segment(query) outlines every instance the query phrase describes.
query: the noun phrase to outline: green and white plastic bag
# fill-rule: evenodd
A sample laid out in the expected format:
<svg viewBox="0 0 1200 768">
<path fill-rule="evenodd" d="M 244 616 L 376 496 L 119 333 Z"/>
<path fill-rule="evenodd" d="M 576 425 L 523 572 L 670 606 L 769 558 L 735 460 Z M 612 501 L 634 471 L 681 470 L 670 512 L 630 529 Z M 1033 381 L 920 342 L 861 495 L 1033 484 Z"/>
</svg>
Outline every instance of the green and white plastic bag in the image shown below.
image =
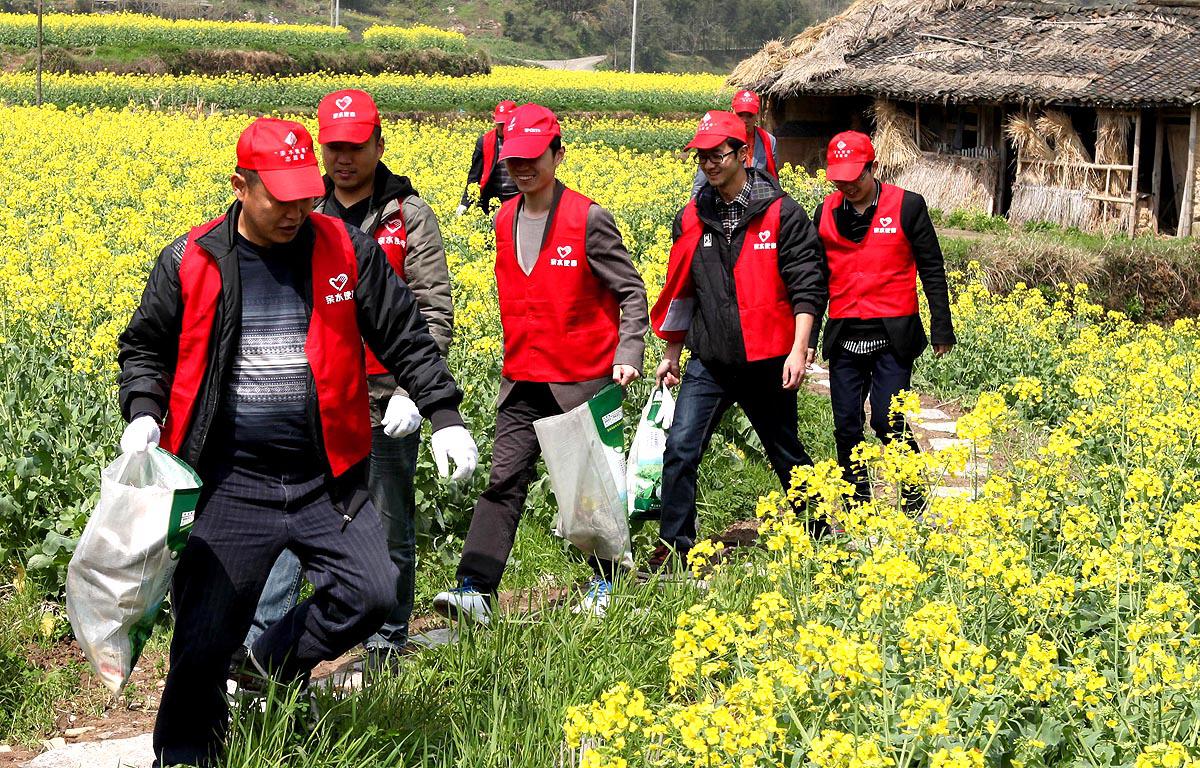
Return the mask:
<svg viewBox="0 0 1200 768">
<path fill-rule="evenodd" d="M 66 587 L 67 612 L 78 643 L 106 687 L 115 694 L 124 686 L 150 634 L 193 523 L 201 485 L 199 478 L 189 466 L 165 450 L 154 449 L 121 455 L 101 473 L 101 496 L 77 545 L 68 568 Z"/>
<path fill-rule="evenodd" d="M 675 402 L 670 392 L 664 385 L 654 390 L 644 407 L 631 445 L 627 465 L 627 498 L 629 519 L 638 520 L 658 519 L 661 515 L 661 491 L 663 464 L 667 432 L 672 424 L 675 407 Z"/>
<path fill-rule="evenodd" d="M 554 532 L 587 554 L 633 566 L 626 506 L 626 470 L 624 452 L 623 390 L 614 384 L 607 386 L 589 401 L 566 413 L 537 420 L 534 425 L 558 507 Z"/>
</svg>

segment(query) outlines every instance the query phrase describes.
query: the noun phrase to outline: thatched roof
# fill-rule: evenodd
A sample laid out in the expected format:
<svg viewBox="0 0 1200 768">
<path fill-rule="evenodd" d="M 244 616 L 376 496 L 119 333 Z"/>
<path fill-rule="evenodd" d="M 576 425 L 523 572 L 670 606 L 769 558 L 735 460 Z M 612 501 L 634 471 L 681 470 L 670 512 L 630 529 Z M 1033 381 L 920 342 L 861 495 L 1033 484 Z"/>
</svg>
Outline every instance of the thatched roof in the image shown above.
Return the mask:
<svg viewBox="0 0 1200 768">
<path fill-rule="evenodd" d="M 735 68 L 730 82 L 779 97 L 807 94 L 865 94 L 908 100 L 983 103 L 1024 102 L 1115 106 L 1190 105 L 1200 103 L 1200 4 L 1195 0 L 1158 0 L 1097 7 L 1022 0 L 857 0 L 847 11 L 809 29 L 788 42 L 774 41 Z"/>
</svg>

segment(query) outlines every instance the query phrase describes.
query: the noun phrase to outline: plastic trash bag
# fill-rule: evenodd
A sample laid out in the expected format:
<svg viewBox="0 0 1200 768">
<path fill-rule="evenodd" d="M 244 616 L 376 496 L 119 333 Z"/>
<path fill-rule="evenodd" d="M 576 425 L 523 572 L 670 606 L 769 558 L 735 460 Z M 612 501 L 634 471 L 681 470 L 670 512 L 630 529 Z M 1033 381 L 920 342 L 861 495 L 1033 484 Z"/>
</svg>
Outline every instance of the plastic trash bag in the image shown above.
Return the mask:
<svg viewBox="0 0 1200 768">
<path fill-rule="evenodd" d="M 124 686 L 150 634 L 193 522 L 201 484 L 194 470 L 165 450 L 155 448 L 120 456 L 101 473 L 101 496 L 75 549 L 67 571 L 66 600 L 68 616 L 77 641 L 103 683 L 115 694 Z"/>
<path fill-rule="evenodd" d="M 661 515 L 661 492 L 663 461 L 667 433 L 673 420 L 675 402 L 670 392 L 664 385 L 654 390 L 644 407 L 632 441 L 627 464 L 627 490 L 628 512 L 631 520 L 643 520 L 658 519 Z"/>
<path fill-rule="evenodd" d="M 614 384 L 607 386 L 589 401 L 566 413 L 537 420 L 534 425 L 558 507 L 554 532 L 588 555 L 632 565 L 631 547 L 626 505 L 626 473 L 624 451 L 622 389 Z"/>
</svg>

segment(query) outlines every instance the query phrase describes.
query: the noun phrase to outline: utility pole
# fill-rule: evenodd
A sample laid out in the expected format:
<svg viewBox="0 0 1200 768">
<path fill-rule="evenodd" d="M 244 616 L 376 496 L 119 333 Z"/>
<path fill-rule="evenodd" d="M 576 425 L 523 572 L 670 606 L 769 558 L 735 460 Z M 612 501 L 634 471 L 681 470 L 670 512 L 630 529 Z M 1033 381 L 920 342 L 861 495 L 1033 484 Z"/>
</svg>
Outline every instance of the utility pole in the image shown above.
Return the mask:
<svg viewBox="0 0 1200 768">
<path fill-rule="evenodd" d="M 635 68 L 636 34 L 637 26 L 637 0 L 633 0 L 632 22 L 631 31 L 631 39 L 630 62 L 629 72 L 634 74 Z"/>
<path fill-rule="evenodd" d="M 39 107 L 43 102 L 42 74 L 43 72 L 43 7 L 42 0 L 38 0 L 37 7 L 37 57 L 36 80 L 36 102 Z"/>
</svg>

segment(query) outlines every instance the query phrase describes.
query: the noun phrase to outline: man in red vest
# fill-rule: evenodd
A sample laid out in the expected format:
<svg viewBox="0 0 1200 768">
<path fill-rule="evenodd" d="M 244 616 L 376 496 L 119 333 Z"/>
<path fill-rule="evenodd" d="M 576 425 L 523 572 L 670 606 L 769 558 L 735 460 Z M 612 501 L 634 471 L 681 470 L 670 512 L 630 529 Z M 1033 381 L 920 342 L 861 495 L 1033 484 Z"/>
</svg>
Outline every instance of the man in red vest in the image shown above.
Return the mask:
<svg viewBox="0 0 1200 768">
<path fill-rule="evenodd" d="M 758 124 L 760 109 L 760 97 L 752 90 L 738 90 L 731 101 L 731 108 L 744 125 L 748 143 L 748 166 L 762 170 L 774 177 L 778 177 L 775 137 Z M 693 187 L 693 197 L 707 181 L 702 169 L 698 168 Z"/>
<path fill-rule="evenodd" d="M 471 184 L 477 184 L 481 193 L 477 204 L 486 212 L 490 212 L 491 201 L 496 198 L 502 203 L 518 194 L 518 186 L 511 178 L 504 164 L 500 161 L 505 135 L 505 127 L 510 115 L 517 106 L 514 102 L 506 100 L 497 104 L 494 113 L 495 127 L 485 133 L 477 140 L 468 174 L 467 181 L 457 213 L 461 217 L 471 204 Z"/>
<path fill-rule="evenodd" d="M 947 354 L 955 343 L 943 257 L 924 199 L 918 194 L 879 182 L 874 176 L 875 152 L 868 135 L 848 130 L 832 138 L 827 151 L 827 177 L 837 188 L 814 211 L 829 273 L 829 320 L 825 327 L 823 354 L 830 366 L 830 385 L 838 460 L 859 501 L 871 498 L 870 481 L 862 467 L 851 462 L 851 451 L 864 439 L 864 402 L 871 399 L 871 426 L 880 440 L 902 439 L 919 450 L 902 416 L 889 417 L 892 396 L 910 386 L 914 361 L 929 344 L 920 318 L 917 291 L 918 273 L 930 308 L 932 342 L 936 356 Z M 912 510 L 924 502 L 920 493 L 907 489 L 903 501 Z"/>
<path fill-rule="evenodd" d="M 507 126 L 502 158 L 522 193 L 502 205 L 495 222 L 497 253 L 495 272 L 504 337 L 504 356 L 490 482 L 475 508 L 457 573 L 458 587 L 435 596 L 434 608 L 444 615 L 487 624 L 490 619 L 493 598 L 504 572 L 540 451 L 533 424 L 537 419 L 565 412 L 587 401 L 611 381 L 626 386 L 640 376 L 647 323 L 645 288 L 610 213 L 581 194 L 565 187 L 554 176 L 564 156 L 559 124 L 553 112 L 533 103 L 515 109 Z M 579 609 L 602 616 L 608 604 L 614 564 L 592 560 L 595 575 Z"/>
<path fill-rule="evenodd" d="M 443 358 L 447 356 L 453 334 L 453 304 L 449 273 L 438 221 L 430 206 L 417 194 L 408 177 L 395 175 L 383 162 L 384 143 L 378 109 L 370 95 L 360 90 L 341 90 L 328 95 L 318 104 L 319 141 L 326 174 L 324 195 L 316 203 L 313 211 L 336 217 L 370 234 L 385 254 L 390 266 L 408 285 Z M 366 353 L 372 424 L 372 441 L 368 480 L 372 500 L 384 524 L 390 557 L 400 573 L 396 585 L 398 605 L 378 632 L 366 640 L 368 672 L 394 669 L 398 654 L 405 647 L 414 598 L 415 565 L 414 484 L 422 419 L 416 406 L 369 348 Z M 272 569 L 244 647 L 249 648 L 262 632 L 294 607 L 300 594 L 302 570 L 298 556 L 286 549 Z"/>
<path fill-rule="evenodd" d="M 334 218 L 311 213 L 314 198 L 324 192 L 311 138 L 299 123 L 260 117 L 240 135 L 232 184 L 237 198 L 225 215 L 180 237 L 163 250 L 151 272 L 141 302 L 119 340 L 120 403 L 128 424 L 120 442 L 124 452 L 140 451 L 159 443 L 195 468 L 204 482 L 193 529 L 173 580 L 174 629 L 170 665 L 153 736 L 157 765 L 217 765 L 229 719 L 224 682 L 230 658 L 246 633 L 271 566 L 286 547 L 299 555 L 314 593 L 259 637 L 246 660 L 246 673 L 261 681 L 303 682 L 315 664 L 338 656 L 376 631 L 396 604 L 396 568 L 390 561 L 380 519 L 370 500 L 365 476 L 372 438 L 363 339 L 433 424 L 432 450 L 440 462 L 454 461 L 461 477 L 473 471 L 476 448 L 457 411 L 462 396 L 424 323 L 410 290 L 398 279 L 374 240 Z"/>
<path fill-rule="evenodd" d="M 724 412 L 735 403 L 741 406 L 761 440 L 772 466 L 786 490 L 793 466 L 812 463 L 798 435 L 796 391 L 805 377 L 811 329 L 827 292 L 816 232 L 803 209 L 781 189 L 773 175 L 748 166 L 749 154 L 744 123 L 729 112 L 714 111 L 706 114 L 689 146 L 706 178 L 706 185 L 677 215 L 665 286 L 650 315 L 655 333 L 669 343 L 657 371 L 657 381 L 672 386 L 680 382 L 680 356 L 685 343 L 692 353 L 682 384 L 664 455 L 660 544 L 649 560 L 649 571 L 656 574 L 682 566 L 697 537 L 696 500 L 697 471 L 706 447 Z"/>
</svg>

